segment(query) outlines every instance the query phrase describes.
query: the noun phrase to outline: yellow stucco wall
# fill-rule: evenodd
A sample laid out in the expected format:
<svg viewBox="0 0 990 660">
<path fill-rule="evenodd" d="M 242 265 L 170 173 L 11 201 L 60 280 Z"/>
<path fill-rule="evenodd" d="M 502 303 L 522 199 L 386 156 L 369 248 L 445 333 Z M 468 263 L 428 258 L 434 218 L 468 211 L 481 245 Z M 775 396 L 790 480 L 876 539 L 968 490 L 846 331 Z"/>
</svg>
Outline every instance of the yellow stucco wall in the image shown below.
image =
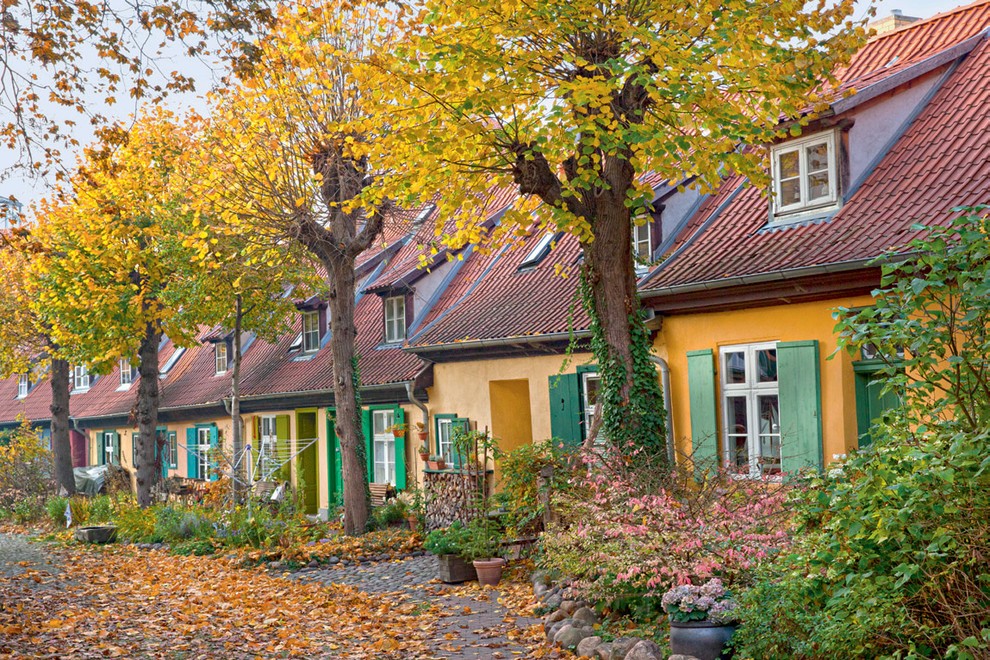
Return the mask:
<svg viewBox="0 0 990 660">
<path fill-rule="evenodd" d="M 667 360 L 671 370 L 671 394 L 675 437 L 679 451 L 690 452 L 690 410 L 687 365 L 687 351 L 712 349 L 717 357 L 720 347 L 771 341 L 819 340 L 822 403 L 823 455 L 826 462 L 832 460 L 832 455 L 845 453 L 857 446 L 855 384 L 851 356 L 844 351 L 829 359 L 837 346 L 832 310 L 839 306 L 854 307 L 873 304 L 870 296 L 858 296 L 817 302 L 698 314 L 672 315 L 664 318 L 663 327 L 654 344 L 654 352 Z"/>
<path fill-rule="evenodd" d="M 502 449 L 511 449 L 524 443 L 546 439 L 551 436 L 550 417 L 549 377 L 559 373 L 563 364 L 568 363 L 564 373 L 574 373 L 579 365 L 591 363 L 593 359 L 589 353 L 576 353 L 568 359 L 561 355 L 552 355 L 442 363 L 434 364 L 434 385 L 429 391 L 429 405 L 431 416 L 431 441 L 435 442 L 434 414 L 455 414 L 468 419 L 481 430 L 488 428 L 500 441 Z M 528 407 L 521 394 L 524 382 L 528 388 Z M 529 433 L 525 432 L 529 416 Z"/>
</svg>

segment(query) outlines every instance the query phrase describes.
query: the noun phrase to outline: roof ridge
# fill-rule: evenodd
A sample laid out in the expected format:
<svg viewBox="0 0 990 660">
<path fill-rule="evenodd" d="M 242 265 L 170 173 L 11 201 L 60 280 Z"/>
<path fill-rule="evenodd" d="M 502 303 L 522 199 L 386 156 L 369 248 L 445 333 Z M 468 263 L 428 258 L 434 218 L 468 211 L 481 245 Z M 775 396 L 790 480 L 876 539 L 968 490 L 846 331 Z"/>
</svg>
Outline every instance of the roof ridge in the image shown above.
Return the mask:
<svg viewBox="0 0 990 660">
<path fill-rule="evenodd" d="M 894 30 L 873 36 L 868 41 L 868 43 L 876 43 L 891 37 L 899 36 L 907 32 L 932 23 L 938 20 L 943 20 L 947 17 L 985 5 L 990 4 L 990 0 L 977 0 L 965 5 L 961 5 L 925 18 L 916 21 Z M 983 27 L 984 31 L 990 25 Z"/>
</svg>

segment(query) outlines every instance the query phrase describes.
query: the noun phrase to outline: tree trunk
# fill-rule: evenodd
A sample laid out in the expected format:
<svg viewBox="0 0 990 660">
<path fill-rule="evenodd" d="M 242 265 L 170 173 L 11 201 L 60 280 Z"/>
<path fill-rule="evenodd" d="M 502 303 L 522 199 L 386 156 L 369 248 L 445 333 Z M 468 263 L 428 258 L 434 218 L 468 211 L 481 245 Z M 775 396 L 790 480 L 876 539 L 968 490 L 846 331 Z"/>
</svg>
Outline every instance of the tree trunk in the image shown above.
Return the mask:
<svg viewBox="0 0 990 660">
<path fill-rule="evenodd" d="M 76 492 L 73 471 L 69 428 L 70 406 L 70 368 L 67 361 L 59 359 L 51 359 L 51 378 L 52 402 L 50 406 L 51 418 L 51 436 L 56 480 L 61 489 L 65 490 L 68 495 L 72 495 Z"/>
<path fill-rule="evenodd" d="M 332 324 L 331 343 L 334 378 L 334 397 L 336 412 L 336 432 L 340 443 L 343 481 L 344 531 L 346 535 L 359 535 L 366 530 L 370 508 L 370 494 L 368 484 L 367 464 L 357 391 L 355 342 L 357 333 L 354 319 L 355 307 L 355 286 L 354 259 L 341 254 L 322 259 L 331 277 L 333 286 L 330 303 Z"/>
<path fill-rule="evenodd" d="M 137 501 L 142 508 L 152 505 L 152 490 L 160 475 L 156 468 L 155 452 L 159 405 L 159 347 L 161 332 L 157 322 L 148 322 L 139 348 L 140 376 L 137 397 L 136 415 L 139 433 L 135 440 Z"/>
<path fill-rule="evenodd" d="M 251 461 L 250 455 L 243 457 L 243 428 L 240 413 L 240 396 L 239 392 L 241 360 L 241 334 L 243 315 L 243 302 L 241 294 L 237 294 L 235 301 L 235 316 L 233 346 L 233 367 L 231 381 L 232 452 L 233 474 L 232 483 L 234 502 L 240 502 L 245 488 L 247 471 L 245 467 L 245 461 Z"/>
</svg>

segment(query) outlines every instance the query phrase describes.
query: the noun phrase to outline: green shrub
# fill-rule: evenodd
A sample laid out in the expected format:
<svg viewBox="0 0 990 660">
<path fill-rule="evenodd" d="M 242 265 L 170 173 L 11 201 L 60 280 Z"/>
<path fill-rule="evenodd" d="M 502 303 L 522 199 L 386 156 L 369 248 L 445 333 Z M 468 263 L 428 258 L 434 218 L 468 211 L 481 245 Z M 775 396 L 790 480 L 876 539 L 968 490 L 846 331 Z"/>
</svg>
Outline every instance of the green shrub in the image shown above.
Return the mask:
<svg viewBox="0 0 990 660">
<path fill-rule="evenodd" d="M 66 519 L 65 514 L 69 504 L 69 499 L 61 496 L 56 496 L 49 499 L 46 504 L 46 510 L 51 523 L 57 528 L 64 528 L 66 524 Z"/>
<path fill-rule="evenodd" d="M 454 554 L 460 556 L 470 539 L 470 532 L 461 522 L 454 522 L 449 528 L 431 531 L 427 536 L 423 544 L 424 549 L 436 555 Z"/>
<path fill-rule="evenodd" d="M 156 526 L 157 518 L 154 508 L 141 509 L 133 501 L 123 500 L 118 503 L 114 519 L 118 532 L 119 539 L 136 543 L 151 543 L 162 542 L 162 538 L 156 534 Z"/>
<path fill-rule="evenodd" d="M 385 529 L 394 523 L 403 522 L 406 520 L 409 507 L 403 501 L 394 498 L 389 500 L 383 505 L 375 508 L 372 513 L 370 525 L 372 529 Z"/>
<path fill-rule="evenodd" d="M 46 513 L 45 508 L 41 500 L 34 498 L 26 498 L 15 503 L 12 510 L 17 524 L 28 524 L 40 520 Z"/>
<path fill-rule="evenodd" d="M 71 513 L 73 525 L 80 526 L 84 526 L 91 522 L 97 522 L 92 520 L 92 513 L 91 502 L 88 498 L 78 495 L 73 497 L 69 501 L 69 505 Z"/>
<path fill-rule="evenodd" d="M 171 546 L 170 552 L 175 555 L 194 556 L 204 556 L 213 554 L 216 550 L 216 547 L 210 539 L 204 539 L 200 538 L 181 542 Z"/>
<path fill-rule="evenodd" d="M 496 496 L 499 505 L 507 511 L 507 526 L 512 536 L 532 536 L 542 531 L 545 508 L 543 500 L 546 494 L 540 492 L 540 473 L 545 468 L 552 468 L 549 491 L 558 495 L 568 490 L 575 449 L 564 446 L 561 441 L 545 440 L 522 446 L 501 456 L 499 461 L 500 481 L 500 493 Z"/>
<path fill-rule="evenodd" d="M 89 504 L 88 518 L 95 523 L 107 523 L 113 518 L 113 501 L 108 495 L 99 495 L 88 500 Z M 73 514 L 75 521 L 75 511 Z"/>
</svg>

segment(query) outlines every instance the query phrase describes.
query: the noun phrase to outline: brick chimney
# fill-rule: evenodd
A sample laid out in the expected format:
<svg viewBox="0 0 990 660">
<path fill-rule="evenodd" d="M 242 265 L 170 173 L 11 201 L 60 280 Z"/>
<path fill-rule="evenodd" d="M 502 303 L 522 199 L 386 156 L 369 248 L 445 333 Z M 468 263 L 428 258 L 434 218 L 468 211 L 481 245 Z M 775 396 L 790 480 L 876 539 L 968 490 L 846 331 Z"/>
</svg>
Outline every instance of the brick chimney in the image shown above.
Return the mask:
<svg viewBox="0 0 990 660">
<path fill-rule="evenodd" d="M 893 9 L 889 16 L 874 21 L 868 24 L 867 29 L 871 29 L 875 31 L 874 36 L 882 35 L 902 28 L 921 19 L 918 17 L 905 16 L 901 10 L 897 9 Z"/>
</svg>

